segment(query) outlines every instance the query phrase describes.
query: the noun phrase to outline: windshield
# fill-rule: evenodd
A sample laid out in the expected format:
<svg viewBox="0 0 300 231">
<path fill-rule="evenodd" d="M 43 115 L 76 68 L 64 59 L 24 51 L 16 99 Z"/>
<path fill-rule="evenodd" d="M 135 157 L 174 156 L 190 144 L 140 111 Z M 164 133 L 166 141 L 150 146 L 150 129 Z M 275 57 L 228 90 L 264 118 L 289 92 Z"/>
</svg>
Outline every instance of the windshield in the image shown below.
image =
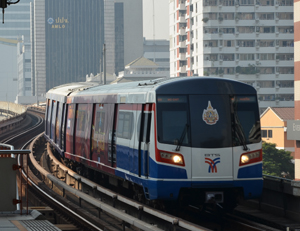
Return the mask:
<svg viewBox="0 0 300 231">
<path fill-rule="evenodd" d="M 233 110 L 234 123 L 233 130 L 233 136 L 234 146 L 239 146 L 247 144 L 256 143 L 260 142 L 261 138 L 260 125 L 260 121 L 257 103 L 257 100 L 255 96 L 247 96 L 236 96 L 231 98 L 232 102 Z"/>
<path fill-rule="evenodd" d="M 157 101 L 158 101 L 157 108 L 157 121 L 158 131 L 158 142 L 162 143 L 173 144 L 177 145 L 179 141 L 182 136 L 184 129 L 185 131 L 186 124 L 189 124 L 188 113 L 188 103 L 187 96 L 158 96 Z M 186 145 L 189 143 L 188 136 L 188 132 L 185 132 L 181 145 Z"/>
<path fill-rule="evenodd" d="M 240 96 L 218 95 L 182 95 L 178 96 L 174 95 L 166 96 L 157 96 L 157 126 L 158 142 L 177 145 L 183 135 L 184 136 L 180 146 L 187 146 L 205 148 L 219 148 L 237 146 L 244 146 L 248 144 L 260 142 L 261 138 L 260 133 L 260 122 L 257 103 L 255 96 Z M 185 129 L 187 125 L 190 129 Z"/>
</svg>

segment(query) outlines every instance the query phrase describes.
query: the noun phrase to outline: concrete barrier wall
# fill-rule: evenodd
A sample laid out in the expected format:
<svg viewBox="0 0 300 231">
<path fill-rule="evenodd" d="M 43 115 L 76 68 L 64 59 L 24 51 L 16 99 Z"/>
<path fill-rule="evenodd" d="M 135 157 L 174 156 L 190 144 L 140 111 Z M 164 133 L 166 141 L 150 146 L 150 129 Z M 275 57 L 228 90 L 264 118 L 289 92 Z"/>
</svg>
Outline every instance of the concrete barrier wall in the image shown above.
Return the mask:
<svg viewBox="0 0 300 231">
<path fill-rule="evenodd" d="M 28 108 L 22 105 L 9 102 L 1 101 L 0 102 L 0 109 L 7 110 L 13 112 L 17 114 L 21 114 L 25 112 L 26 112 L 27 109 Z"/>
<path fill-rule="evenodd" d="M 0 113 L 2 114 L 4 114 L 2 113 L 11 115 L 1 120 L 0 123 L 0 135 L 5 134 L 10 131 L 16 128 L 17 127 L 22 125 L 22 123 L 26 117 L 27 109 L 27 107 L 25 106 L 9 102 L 6 102 L 0 101 Z"/>
</svg>

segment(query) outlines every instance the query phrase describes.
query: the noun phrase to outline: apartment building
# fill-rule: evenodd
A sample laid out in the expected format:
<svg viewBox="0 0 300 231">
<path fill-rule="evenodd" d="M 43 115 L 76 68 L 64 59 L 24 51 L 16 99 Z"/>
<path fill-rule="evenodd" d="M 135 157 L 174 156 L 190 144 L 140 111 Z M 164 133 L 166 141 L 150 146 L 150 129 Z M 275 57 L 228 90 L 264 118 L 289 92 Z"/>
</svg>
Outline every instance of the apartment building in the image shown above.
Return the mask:
<svg viewBox="0 0 300 231">
<path fill-rule="evenodd" d="M 295 61 L 294 65 L 295 69 L 295 120 L 300 120 L 300 13 L 299 15 L 300 9 L 300 0 L 295 0 L 294 3 L 294 7 L 295 17 L 294 21 L 295 31 L 294 39 L 295 43 Z M 300 180 L 300 141 L 299 139 L 295 141 L 295 178 L 296 180 Z"/>
<path fill-rule="evenodd" d="M 170 73 L 171 77 L 182 76 L 216 76 L 238 80 L 254 86 L 257 90 L 261 112 L 270 107 L 294 107 L 294 31 L 293 8 L 293 0 L 170 0 L 169 10 L 170 22 Z"/>
</svg>

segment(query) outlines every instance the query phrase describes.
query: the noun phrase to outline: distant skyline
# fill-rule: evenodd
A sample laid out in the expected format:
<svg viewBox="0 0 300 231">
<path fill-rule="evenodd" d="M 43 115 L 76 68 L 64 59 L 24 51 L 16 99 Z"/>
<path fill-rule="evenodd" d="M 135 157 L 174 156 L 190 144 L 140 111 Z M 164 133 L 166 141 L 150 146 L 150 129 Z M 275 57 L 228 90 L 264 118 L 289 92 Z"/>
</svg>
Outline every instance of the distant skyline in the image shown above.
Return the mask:
<svg viewBox="0 0 300 231">
<path fill-rule="evenodd" d="M 153 39 L 153 37 L 156 39 L 164 39 L 169 40 L 169 0 L 148 0 L 143 0 L 143 36 L 147 39 Z M 154 36 L 153 35 L 153 1 L 154 1 L 154 10 L 155 22 L 154 26 L 155 30 L 155 36 Z"/>
</svg>

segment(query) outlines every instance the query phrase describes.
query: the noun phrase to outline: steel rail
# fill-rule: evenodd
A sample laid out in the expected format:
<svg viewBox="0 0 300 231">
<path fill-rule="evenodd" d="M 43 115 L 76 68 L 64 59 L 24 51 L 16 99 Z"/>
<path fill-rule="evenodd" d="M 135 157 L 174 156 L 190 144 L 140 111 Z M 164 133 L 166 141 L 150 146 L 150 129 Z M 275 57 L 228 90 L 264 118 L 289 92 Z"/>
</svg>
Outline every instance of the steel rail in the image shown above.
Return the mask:
<svg viewBox="0 0 300 231">
<path fill-rule="evenodd" d="M 93 224 L 67 207 L 57 200 L 45 192 L 37 185 L 32 181 L 23 169 L 22 168 L 22 173 L 25 178 L 28 178 L 28 180 L 31 184 L 34 187 L 39 191 L 45 196 L 49 198 L 49 199 L 57 204 L 81 220 L 88 224 L 96 230 L 103 231 L 103 230 Z M 30 142 L 30 150 L 32 150 L 32 143 L 36 140 L 41 136 L 41 134 L 29 140 L 22 148 L 22 149 L 29 145 Z M 31 151 L 30 156 L 33 156 Z M 19 165 L 20 163 L 20 157 L 19 159 Z M 33 158 L 35 161 L 34 157 Z"/>
<path fill-rule="evenodd" d="M 116 200 L 118 200 L 128 205 L 153 216 L 177 226 L 188 230 L 197 231 L 208 231 L 209 229 L 202 227 L 196 225 L 180 219 L 176 217 L 172 216 L 146 206 L 137 202 L 131 200 L 125 197 L 115 193 L 87 179 L 79 175 L 75 172 L 71 170 L 64 165 L 55 158 L 51 150 L 49 142 L 47 145 L 47 151 L 50 158 L 56 166 L 58 166 L 67 174 L 68 174 L 75 179 L 104 194 Z M 103 202 L 100 202 L 90 196 L 78 191 L 72 187 L 67 187 L 68 185 L 47 172 L 43 168 L 44 175 L 51 179 L 55 178 L 54 181 L 59 183 L 62 188 L 66 184 L 65 189 L 74 192 L 74 194 L 83 199 L 98 206 L 105 211 L 109 213 L 121 215 L 117 218 L 123 217 L 125 213 L 116 212 L 118 213 L 113 212 L 117 209 L 112 209 L 105 210 L 106 207 L 102 207 Z M 137 219 L 131 217 L 131 219 L 123 220 L 134 225 L 134 221 Z M 152 225 L 150 230 L 156 230 Z"/>
</svg>

